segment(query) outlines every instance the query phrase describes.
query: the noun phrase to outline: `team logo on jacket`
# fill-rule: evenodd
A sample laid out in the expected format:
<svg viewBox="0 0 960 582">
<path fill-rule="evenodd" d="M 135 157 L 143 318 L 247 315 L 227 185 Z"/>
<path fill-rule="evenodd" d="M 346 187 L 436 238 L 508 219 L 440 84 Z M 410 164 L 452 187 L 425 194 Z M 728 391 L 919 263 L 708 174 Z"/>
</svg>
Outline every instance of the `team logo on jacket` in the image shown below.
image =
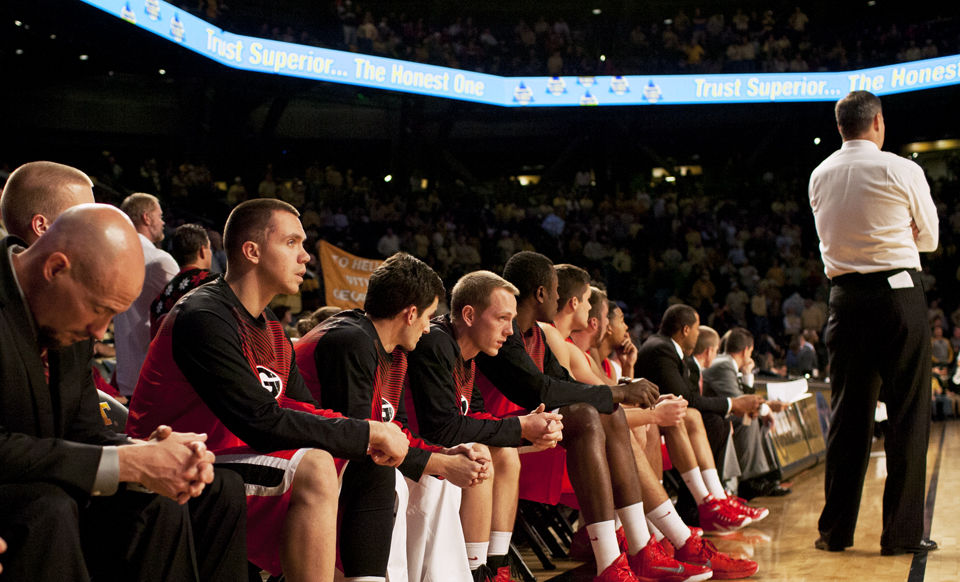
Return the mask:
<svg viewBox="0 0 960 582">
<path fill-rule="evenodd" d="M 381 398 L 381 422 L 388 422 L 392 421 L 395 415 L 395 409 L 393 405 L 385 398 Z"/>
<path fill-rule="evenodd" d="M 282 391 L 283 385 L 281 377 L 273 371 L 263 366 L 257 366 L 256 368 L 261 384 L 274 398 L 278 398 Z"/>
<path fill-rule="evenodd" d="M 465 396 L 461 395 L 460 400 L 460 407 L 461 415 L 466 416 L 469 411 L 469 403 Z"/>
</svg>

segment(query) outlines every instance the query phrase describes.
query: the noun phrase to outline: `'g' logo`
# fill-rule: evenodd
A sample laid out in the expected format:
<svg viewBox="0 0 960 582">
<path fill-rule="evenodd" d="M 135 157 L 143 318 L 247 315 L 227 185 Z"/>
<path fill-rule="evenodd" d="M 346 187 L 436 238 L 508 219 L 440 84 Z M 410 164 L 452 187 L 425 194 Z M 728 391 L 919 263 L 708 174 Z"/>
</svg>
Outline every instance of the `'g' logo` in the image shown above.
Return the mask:
<svg viewBox="0 0 960 582">
<path fill-rule="evenodd" d="M 278 398 L 283 388 L 282 379 L 274 371 L 262 366 L 257 366 L 256 370 L 257 370 L 261 384 L 274 398 Z"/>
<path fill-rule="evenodd" d="M 469 403 L 465 396 L 461 395 L 460 400 L 460 407 L 461 415 L 466 416 L 469 411 Z"/>
<path fill-rule="evenodd" d="M 393 405 L 389 401 L 384 398 L 381 398 L 381 420 L 384 422 L 388 422 L 392 421 L 395 415 L 395 410 Z"/>
</svg>

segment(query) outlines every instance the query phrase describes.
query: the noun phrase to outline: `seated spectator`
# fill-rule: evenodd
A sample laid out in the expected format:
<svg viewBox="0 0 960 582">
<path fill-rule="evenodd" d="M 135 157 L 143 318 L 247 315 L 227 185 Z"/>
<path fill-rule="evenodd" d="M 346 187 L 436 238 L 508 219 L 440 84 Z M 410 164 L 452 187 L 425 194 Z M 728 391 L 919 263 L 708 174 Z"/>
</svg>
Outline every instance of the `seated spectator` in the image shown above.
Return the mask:
<svg viewBox="0 0 960 582">
<path fill-rule="evenodd" d="M 944 337 L 944 331 L 942 325 L 935 325 L 932 329 L 931 345 L 932 347 L 932 359 L 934 364 L 941 364 L 949 366 L 953 362 L 954 356 L 953 348 L 949 340 Z"/>
</svg>

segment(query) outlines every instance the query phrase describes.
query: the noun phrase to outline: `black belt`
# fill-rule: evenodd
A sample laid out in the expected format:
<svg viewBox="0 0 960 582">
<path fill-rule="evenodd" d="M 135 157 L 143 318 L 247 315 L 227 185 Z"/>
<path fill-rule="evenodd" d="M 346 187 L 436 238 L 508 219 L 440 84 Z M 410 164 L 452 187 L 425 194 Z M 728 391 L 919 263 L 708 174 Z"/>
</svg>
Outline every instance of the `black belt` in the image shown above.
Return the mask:
<svg viewBox="0 0 960 582">
<path fill-rule="evenodd" d="M 908 268 L 900 268 L 891 270 L 867 273 L 849 273 L 837 276 L 829 280 L 831 284 L 842 287 L 884 287 L 889 288 L 888 278 L 896 274 L 903 272 L 908 272 L 915 284 L 920 284 L 920 273 L 916 269 Z"/>
</svg>

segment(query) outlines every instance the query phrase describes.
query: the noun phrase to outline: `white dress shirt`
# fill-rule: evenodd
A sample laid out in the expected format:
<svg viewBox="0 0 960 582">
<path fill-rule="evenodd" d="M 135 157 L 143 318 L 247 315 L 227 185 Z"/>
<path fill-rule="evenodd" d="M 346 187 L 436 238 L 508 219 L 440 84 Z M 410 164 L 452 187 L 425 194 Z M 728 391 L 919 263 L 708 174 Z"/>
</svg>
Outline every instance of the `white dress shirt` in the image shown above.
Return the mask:
<svg viewBox="0 0 960 582">
<path fill-rule="evenodd" d="M 130 396 L 133 392 L 138 380 L 140 370 L 148 350 L 150 341 L 150 304 L 158 296 L 165 286 L 179 271 L 179 267 L 170 254 L 158 248 L 144 234 L 139 234 L 145 261 L 145 279 L 141 293 L 128 310 L 113 317 L 117 366 L 116 372 L 119 391 L 126 396 Z"/>
<path fill-rule="evenodd" d="M 866 140 L 848 140 L 812 172 L 809 185 L 809 197 L 815 220 L 826 275 L 830 278 L 849 273 L 869 273 L 901 268 L 920 269 L 919 253 L 936 250 L 938 243 L 938 217 L 923 170 L 915 162 L 881 150 L 874 142 Z M 914 239 L 910 221 L 915 222 L 919 230 L 918 239 Z"/>
</svg>

